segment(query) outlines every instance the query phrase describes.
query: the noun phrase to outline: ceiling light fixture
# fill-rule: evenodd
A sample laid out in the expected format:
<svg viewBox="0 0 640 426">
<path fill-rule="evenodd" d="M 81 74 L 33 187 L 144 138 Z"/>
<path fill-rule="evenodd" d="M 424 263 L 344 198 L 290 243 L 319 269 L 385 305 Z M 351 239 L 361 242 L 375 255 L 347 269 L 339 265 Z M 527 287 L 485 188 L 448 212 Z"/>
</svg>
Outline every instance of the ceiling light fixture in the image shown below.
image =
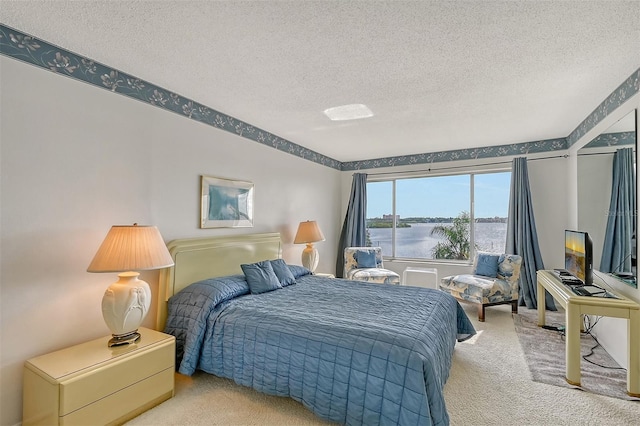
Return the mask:
<svg viewBox="0 0 640 426">
<path fill-rule="evenodd" d="M 366 118 L 373 116 L 372 112 L 366 105 L 360 104 L 350 104 L 341 106 L 329 108 L 324 110 L 324 114 L 328 116 L 332 121 L 337 121 L 352 120 Z"/>
</svg>

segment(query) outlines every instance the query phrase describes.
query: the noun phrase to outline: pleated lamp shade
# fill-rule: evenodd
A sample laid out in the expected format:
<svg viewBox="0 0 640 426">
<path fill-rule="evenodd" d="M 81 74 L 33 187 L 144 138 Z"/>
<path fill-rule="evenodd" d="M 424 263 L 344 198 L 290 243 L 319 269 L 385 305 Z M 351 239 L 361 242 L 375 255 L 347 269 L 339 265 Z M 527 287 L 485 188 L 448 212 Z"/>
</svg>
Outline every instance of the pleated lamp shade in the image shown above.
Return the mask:
<svg viewBox="0 0 640 426">
<path fill-rule="evenodd" d="M 300 223 L 294 240 L 294 244 L 312 243 L 326 240 L 316 221 L 306 221 Z"/>
<path fill-rule="evenodd" d="M 174 263 L 170 255 L 159 231 L 156 226 L 140 226 L 135 224 L 131 226 L 113 226 L 108 233 L 93 259 L 87 270 L 89 272 L 114 272 L 151 270 L 171 267 Z"/>
</svg>

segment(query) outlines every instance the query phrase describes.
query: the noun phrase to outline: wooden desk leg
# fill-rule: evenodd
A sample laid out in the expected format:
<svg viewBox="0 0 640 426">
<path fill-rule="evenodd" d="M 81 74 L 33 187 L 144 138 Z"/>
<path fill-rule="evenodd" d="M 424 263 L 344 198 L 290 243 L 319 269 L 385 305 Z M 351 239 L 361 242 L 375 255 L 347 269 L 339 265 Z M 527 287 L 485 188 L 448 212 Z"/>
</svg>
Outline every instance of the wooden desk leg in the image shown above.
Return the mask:
<svg viewBox="0 0 640 426">
<path fill-rule="evenodd" d="M 545 315 L 546 307 L 545 294 L 545 290 L 539 280 L 537 282 L 537 299 L 538 321 L 538 326 L 544 326 L 546 322 Z"/>
<path fill-rule="evenodd" d="M 580 386 L 581 373 L 580 372 L 580 330 L 581 318 L 579 306 L 568 303 L 566 309 L 566 381 L 570 384 L 576 386 Z"/>
<path fill-rule="evenodd" d="M 640 311 L 631 309 L 628 324 L 628 352 L 627 385 L 627 393 L 631 396 L 636 397 L 640 397 L 640 340 L 639 336 L 640 332 Z"/>
</svg>

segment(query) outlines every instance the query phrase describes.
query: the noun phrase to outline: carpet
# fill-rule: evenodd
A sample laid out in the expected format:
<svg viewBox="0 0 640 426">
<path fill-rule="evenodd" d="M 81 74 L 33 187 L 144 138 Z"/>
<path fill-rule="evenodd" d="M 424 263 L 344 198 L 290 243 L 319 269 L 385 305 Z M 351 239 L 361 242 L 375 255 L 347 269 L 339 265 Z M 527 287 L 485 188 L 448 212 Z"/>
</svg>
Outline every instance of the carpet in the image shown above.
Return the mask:
<svg viewBox="0 0 640 426">
<path fill-rule="evenodd" d="M 593 349 L 593 354 L 587 357 L 593 364 L 581 358 L 581 386 L 573 386 L 565 381 L 565 342 L 564 335 L 559 331 L 543 329 L 537 326 L 537 310 L 520 307 L 518 314 L 513 316 L 515 328 L 529 369 L 534 381 L 558 386 L 579 389 L 593 393 L 626 400 L 640 401 L 640 399 L 629 396 L 626 392 L 626 370 L 621 368 L 611 356 L 600 346 Z M 546 311 L 546 325 L 564 326 L 565 322 L 564 311 Z M 584 333 L 581 336 L 581 353 L 583 357 L 590 353 L 596 342 L 592 336 Z"/>
</svg>

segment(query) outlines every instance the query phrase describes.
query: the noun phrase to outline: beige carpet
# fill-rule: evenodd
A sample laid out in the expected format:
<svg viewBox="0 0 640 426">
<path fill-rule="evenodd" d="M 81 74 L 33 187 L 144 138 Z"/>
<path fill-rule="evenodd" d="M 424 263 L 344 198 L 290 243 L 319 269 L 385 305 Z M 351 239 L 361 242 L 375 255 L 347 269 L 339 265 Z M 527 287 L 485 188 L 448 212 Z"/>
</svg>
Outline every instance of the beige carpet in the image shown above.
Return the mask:
<svg viewBox="0 0 640 426">
<path fill-rule="evenodd" d="M 475 306 L 463 304 L 479 334 L 467 342 L 456 344 L 450 378 L 445 387 L 445 397 L 452 425 L 638 425 L 640 418 L 640 402 L 623 400 L 586 392 L 577 389 L 565 388 L 533 381 L 517 336 L 509 305 L 487 308 L 485 323 L 478 323 Z M 128 425 L 306 425 L 327 424 L 292 399 L 264 395 L 226 380 L 203 374 L 190 377 L 176 376 L 176 396 L 170 400 L 130 421 Z"/>
</svg>

